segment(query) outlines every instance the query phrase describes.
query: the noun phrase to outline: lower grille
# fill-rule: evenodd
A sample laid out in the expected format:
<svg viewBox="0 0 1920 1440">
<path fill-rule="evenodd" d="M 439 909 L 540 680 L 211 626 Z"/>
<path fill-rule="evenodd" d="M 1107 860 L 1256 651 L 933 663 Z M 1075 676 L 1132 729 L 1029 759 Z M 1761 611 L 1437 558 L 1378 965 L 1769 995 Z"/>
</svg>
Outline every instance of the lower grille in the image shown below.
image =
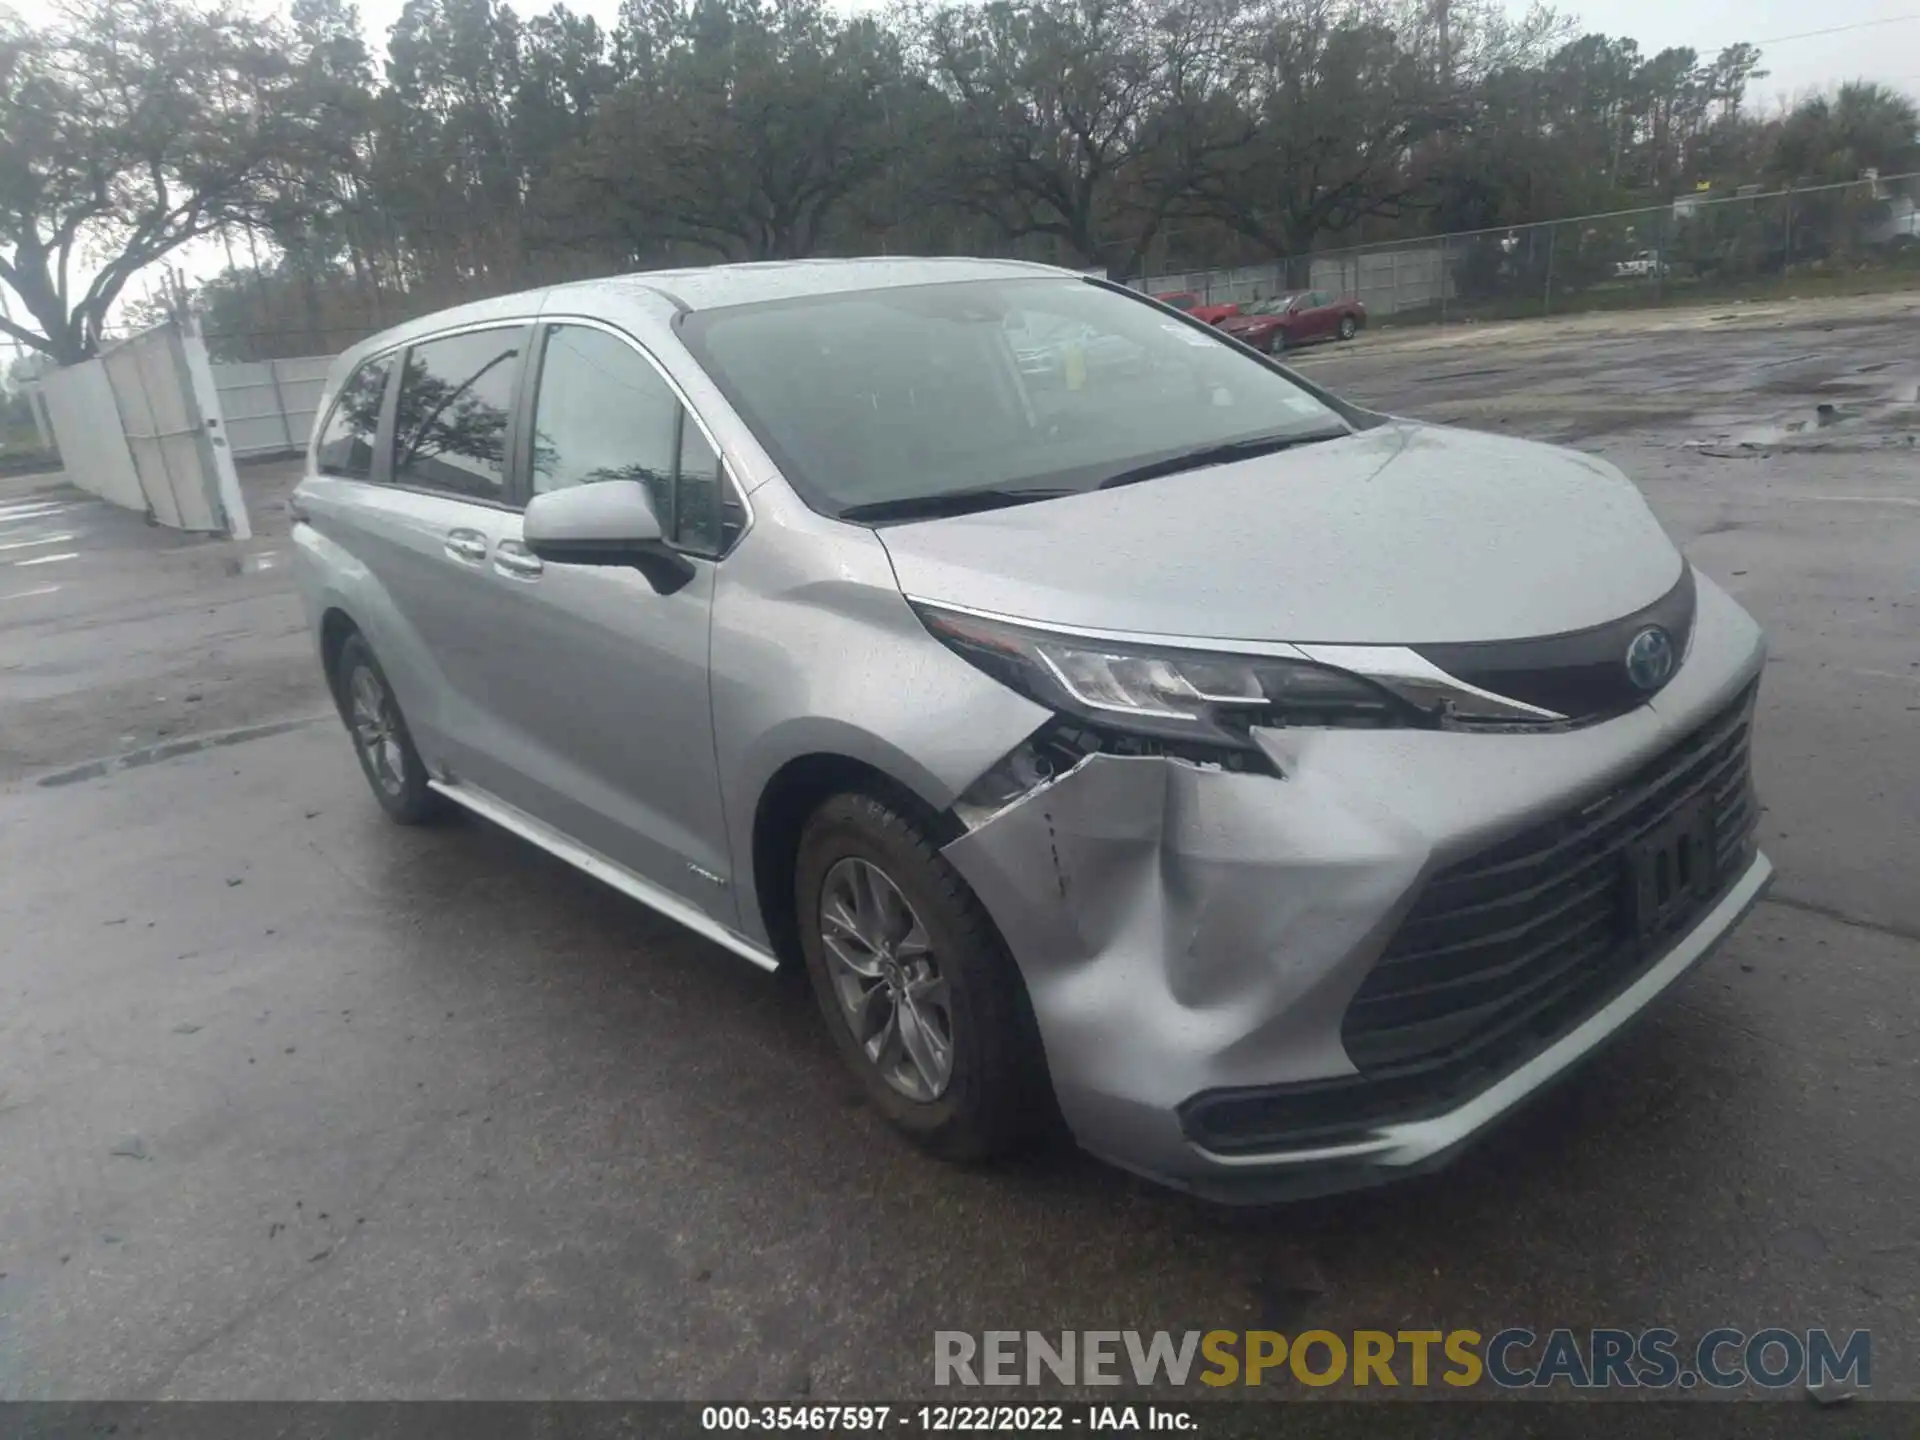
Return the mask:
<svg viewBox="0 0 1920 1440">
<path fill-rule="evenodd" d="M 1341 1038 L 1360 1075 L 1321 1083 L 1195 1097 L 1182 1112 L 1191 1136 L 1222 1152 L 1331 1141 L 1387 1119 L 1412 1119 L 1448 1110 L 1553 1043 L 1631 984 L 1737 880 L 1751 857 L 1759 807 L 1751 783 L 1749 733 L 1755 689 L 1750 685 L 1734 702 L 1598 800 L 1527 830 L 1433 876 L 1345 1011 Z M 1712 878 L 1650 933 L 1636 935 L 1626 871 L 1629 847 L 1696 803 L 1712 816 Z"/>
<path fill-rule="evenodd" d="M 1661 932 L 1633 937 L 1623 880 L 1626 848 L 1695 800 L 1704 800 L 1712 814 L 1716 877 L 1725 877 L 1750 840 L 1757 817 L 1748 764 L 1752 690 L 1595 804 L 1532 828 L 1434 877 L 1350 1004 L 1341 1031 L 1350 1057 L 1364 1075 L 1383 1075 L 1454 1064 L 1490 1047 L 1498 1055 L 1507 1036 L 1520 1043 L 1559 1016 L 1575 1020 L 1632 979 L 1673 934 L 1691 926 L 1706 906 L 1705 899 L 1677 912 Z"/>
</svg>

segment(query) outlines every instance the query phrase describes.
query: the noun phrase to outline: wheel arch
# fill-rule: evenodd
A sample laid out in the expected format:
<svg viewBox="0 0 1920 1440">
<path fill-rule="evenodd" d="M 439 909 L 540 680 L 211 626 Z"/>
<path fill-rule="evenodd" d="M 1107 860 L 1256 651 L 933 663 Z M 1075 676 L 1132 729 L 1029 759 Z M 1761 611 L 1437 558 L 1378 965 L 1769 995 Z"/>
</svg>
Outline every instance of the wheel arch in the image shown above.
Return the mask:
<svg viewBox="0 0 1920 1440">
<path fill-rule="evenodd" d="M 348 638 L 362 633 L 358 625 L 345 609 L 337 605 L 329 605 L 322 614 L 319 627 L 319 641 L 323 672 L 328 688 L 337 708 L 343 704 L 338 683 L 338 662 Z"/>
<path fill-rule="evenodd" d="M 788 759 L 767 778 L 754 807 L 750 848 L 753 901 L 771 949 L 783 966 L 798 966 L 802 960 L 793 890 L 800 840 L 808 820 L 823 803 L 836 794 L 854 792 L 874 795 L 916 822 L 936 847 L 944 847 L 963 831 L 951 810 L 936 807 L 914 786 L 868 759 L 859 758 L 840 750 L 811 750 Z"/>
</svg>

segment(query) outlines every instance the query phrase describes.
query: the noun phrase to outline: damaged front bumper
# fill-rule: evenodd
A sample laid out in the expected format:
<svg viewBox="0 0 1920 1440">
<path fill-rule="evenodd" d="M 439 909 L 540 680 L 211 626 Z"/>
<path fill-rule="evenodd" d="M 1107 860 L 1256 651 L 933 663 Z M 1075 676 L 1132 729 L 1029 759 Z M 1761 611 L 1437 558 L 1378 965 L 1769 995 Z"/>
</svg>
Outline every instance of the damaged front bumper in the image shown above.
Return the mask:
<svg viewBox="0 0 1920 1440">
<path fill-rule="evenodd" d="M 1712 949 L 1764 892 L 1772 869 L 1749 839 L 1757 809 L 1747 786 L 1745 736 L 1765 647 L 1757 627 L 1727 595 L 1703 582 L 1692 646 L 1676 678 L 1647 705 L 1597 726 L 1538 735 L 1412 730 L 1268 730 L 1255 735 L 1279 776 L 1221 770 L 1176 759 L 1096 754 L 976 823 L 944 851 L 996 920 L 1027 982 L 1062 1112 L 1083 1147 L 1125 1167 L 1209 1197 L 1253 1202 L 1351 1188 L 1432 1167 L 1593 1050 Z M 1584 937 L 1601 934 L 1628 838 L 1681 802 L 1703 804 L 1720 794 L 1724 848 L 1710 889 L 1670 929 L 1600 949 L 1551 943 L 1574 895 L 1594 918 Z M 1395 1054 L 1356 1030 L 1377 964 L 1436 965 L 1483 952 L 1502 961 L 1465 981 L 1449 970 L 1385 1002 L 1385 1014 L 1500 976 L 1559 997 L 1514 1034 L 1474 1035 L 1477 1011 L 1418 1017 L 1405 1029 L 1433 1052 Z M 1509 871 L 1522 898 L 1476 896 L 1455 915 L 1429 920 L 1435 892 Z M 1406 931 L 1445 922 L 1449 944 L 1405 962 Z M 1485 938 L 1460 928 L 1509 904 L 1533 907 Z M 1539 836 L 1541 859 L 1505 859 Z M 1547 938 L 1545 947 L 1520 945 L 1523 923 Z M 1580 961 L 1579 988 L 1554 978 Z"/>
</svg>

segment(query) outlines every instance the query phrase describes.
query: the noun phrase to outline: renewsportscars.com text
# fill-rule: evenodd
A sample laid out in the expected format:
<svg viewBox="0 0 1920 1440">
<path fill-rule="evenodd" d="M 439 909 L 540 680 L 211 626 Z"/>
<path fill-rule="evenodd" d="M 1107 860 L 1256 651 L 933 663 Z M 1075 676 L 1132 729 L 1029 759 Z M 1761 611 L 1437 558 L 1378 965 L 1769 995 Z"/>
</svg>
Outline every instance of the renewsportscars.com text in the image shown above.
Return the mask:
<svg viewBox="0 0 1920 1440">
<path fill-rule="evenodd" d="M 1688 1341 L 1669 1328 L 1536 1331 L 1515 1326 L 1487 1334 L 1469 1329 L 1335 1332 L 1318 1328 L 1290 1335 L 1275 1331 L 1141 1332 L 937 1331 L 934 1338 L 934 1378 L 937 1386 L 1098 1385 L 1249 1387 L 1272 1385 L 1384 1387 L 1662 1389 L 1818 1386 L 1838 1382 L 1862 1389 L 1871 1386 L 1871 1334 L 1867 1331 L 1717 1328 Z"/>
</svg>

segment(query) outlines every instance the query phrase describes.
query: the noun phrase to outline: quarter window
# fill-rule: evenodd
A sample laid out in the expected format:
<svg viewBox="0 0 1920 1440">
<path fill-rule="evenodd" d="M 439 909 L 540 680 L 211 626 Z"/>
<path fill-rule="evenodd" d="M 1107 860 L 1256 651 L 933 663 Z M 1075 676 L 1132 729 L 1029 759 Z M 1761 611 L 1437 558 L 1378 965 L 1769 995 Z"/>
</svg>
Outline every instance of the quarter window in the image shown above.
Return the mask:
<svg viewBox="0 0 1920 1440">
<path fill-rule="evenodd" d="M 663 377 L 629 342 L 592 326 L 559 324 L 549 327 L 534 408 L 532 488 L 534 494 L 609 480 L 636 480 L 648 487 L 663 536 L 678 546 L 703 555 L 719 555 L 737 532 L 741 513 L 720 461 Z"/>
<path fill-rule="evenodd" d="M 354 371 L 341 390 L 316 447 L 317 470 L 320 474 L 364 479 L 371 475 L 375 441 L 391 365 L 390 357 L 383 356 L 365 362 Z"/>
<path fill-rule="evenodd" d="M 729 548 L 744 526 L 745 510 L 726 477 L 725 469 L 697 424 L 682 412 L 680 458 L 676 498 L 679 542 L 683 548 L 703 555 L 718 556 Z"/>
<path fill-rule="evenodd" d="M 472 332 L 416 345 L 407 353 L 396 413 L 393 476 L 396 483 L 489 500 L 501 500 L 505 491 L 506 437 L 525 331 L 517 327 Z"/>
</svg>

